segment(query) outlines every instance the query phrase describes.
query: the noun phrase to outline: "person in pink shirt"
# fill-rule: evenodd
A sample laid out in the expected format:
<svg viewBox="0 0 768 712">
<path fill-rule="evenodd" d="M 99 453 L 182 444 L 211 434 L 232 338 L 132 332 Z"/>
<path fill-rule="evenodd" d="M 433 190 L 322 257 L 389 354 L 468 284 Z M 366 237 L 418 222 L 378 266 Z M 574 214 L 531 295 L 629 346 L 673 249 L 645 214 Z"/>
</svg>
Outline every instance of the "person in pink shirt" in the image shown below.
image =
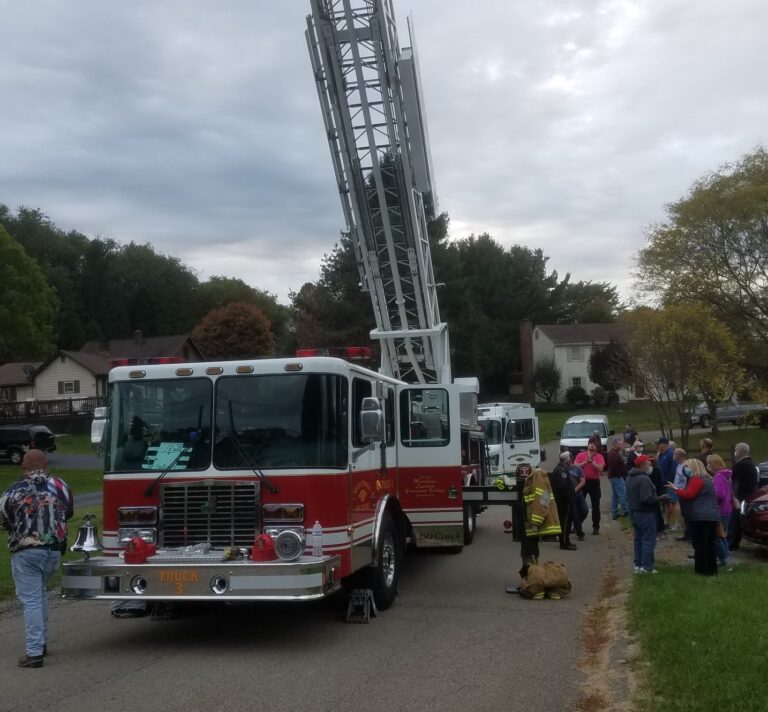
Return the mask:
<svg viewBox="0 0 768 712">
<path fill-rule="evenodd" d="M 589 442 L 587 451 L 583 451 L 577 454 L 574 463 L 582 469 L 585 483 L 584 488 L 585 497 L 589 496 L 592 513 L 593 535 L 598 535 L 600 526 L 600 502 L 601 494 L 600 477 L 606 466 L 603 456 L 598 452 L 598 448 L 595 442 Z"/>
</svg>

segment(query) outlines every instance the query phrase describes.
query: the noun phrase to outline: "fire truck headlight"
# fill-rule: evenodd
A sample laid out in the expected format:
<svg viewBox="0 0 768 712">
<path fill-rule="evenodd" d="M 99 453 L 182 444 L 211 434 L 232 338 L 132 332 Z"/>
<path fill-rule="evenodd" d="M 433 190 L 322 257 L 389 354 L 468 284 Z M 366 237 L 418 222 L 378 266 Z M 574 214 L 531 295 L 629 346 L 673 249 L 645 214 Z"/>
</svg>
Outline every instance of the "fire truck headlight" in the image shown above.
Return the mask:
<svg viewBox="0 0 768 712">
<path fill-rule="evenodd" d="M 290 529 L 284 529 L 278 533 L 275 539 L 275 551 L 280 559 L 286 561 L 292 561 L 300 558 L 304 550 L 304 539 L 297 531 Z"/>
<path fill-rule="evenodd" d="M 132 527 L 128 528 L 118 528 L 118 543 L 122 545 L 127 545 L 130 540 L 134 538 L 139 538 L 149 543 L 155 543 L 157 539 L 157 530 L 153 528 L 141 528 Z"/>
</svg>

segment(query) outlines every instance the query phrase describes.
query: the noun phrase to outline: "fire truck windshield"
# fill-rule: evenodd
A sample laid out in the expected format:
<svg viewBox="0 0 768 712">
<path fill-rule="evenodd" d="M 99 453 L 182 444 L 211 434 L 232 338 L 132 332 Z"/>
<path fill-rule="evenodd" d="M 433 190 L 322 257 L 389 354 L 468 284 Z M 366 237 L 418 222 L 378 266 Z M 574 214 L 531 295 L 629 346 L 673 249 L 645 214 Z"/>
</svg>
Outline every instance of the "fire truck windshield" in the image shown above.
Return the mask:
<svg viewBox="0 0 768 712">
<path fill-rule="evenodd" d="M 214 466 L 219 469 L 266 468 L 343 468 L 347 467 L 348 428 L 347 423 L 348 401 L 348 380 L 336 374 L 285 374 L 226 377 L 218 379 L 216 387 L 216 418 L 213 457 Z"/>
<path fill-rule="evenodd" d="M 112 384 L 110 404 L 110 423 L 106 431 L 105 450 L 105 470 L 109 472 L 181 470 L 204 470 L 210 466 L 210 448 L 212 384 L 209 379 L 174 379 L 122 382 Z"/>
<path fill-rule="evenodd" d="M 486 433 L 487 443 L 490 445 L 499 445 L 502 441 L 502 430 L 500 421 L 488 419 L 481 419 L 477 422 L 485 429 Z"/>
</svg>

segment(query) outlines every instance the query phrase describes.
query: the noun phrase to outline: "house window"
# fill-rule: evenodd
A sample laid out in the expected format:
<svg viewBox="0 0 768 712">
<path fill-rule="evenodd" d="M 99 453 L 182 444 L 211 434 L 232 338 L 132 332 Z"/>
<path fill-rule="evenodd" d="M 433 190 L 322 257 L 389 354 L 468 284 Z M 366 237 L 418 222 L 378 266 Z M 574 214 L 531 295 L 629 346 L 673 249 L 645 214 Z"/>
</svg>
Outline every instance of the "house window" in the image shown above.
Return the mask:
<svg viewBox="0 0 768 712">
<path fill-rule="evenodd" d="M 80 393 L 80 380 L 75 380 L 73 381 L 58 381 L 58 394 L 75 394 Z"/>
<path fill-rule="evenodd" d="M 568 350 L 567 361 L 584 361 L 584 351 L 583 346 L 578 345 L 576 346 L 570 345 L 572 346 L 568 346 Z"/>
<path fill-rule="evenodd" d="M 637 399 L 645 399 L 646 397 L 645 385 L 644 381 L 637 381 L 634 385 L 634 397 Z"/>
<path fill-rule="evenodd" d="M 583 387 L 582 381 L 582 377 L 572 377 L 571 381 L 572 381 L 571 385 L 573 386 L 571 387 Z"/>
</svg>

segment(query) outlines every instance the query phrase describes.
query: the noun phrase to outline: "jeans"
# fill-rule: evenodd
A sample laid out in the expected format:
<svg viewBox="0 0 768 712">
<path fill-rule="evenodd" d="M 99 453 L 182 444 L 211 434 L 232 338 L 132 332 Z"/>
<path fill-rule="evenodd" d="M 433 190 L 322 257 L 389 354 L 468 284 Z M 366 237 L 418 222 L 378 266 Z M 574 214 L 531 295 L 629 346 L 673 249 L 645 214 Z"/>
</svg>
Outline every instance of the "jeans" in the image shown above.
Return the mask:
<svg viewBox="0 0 768 712">
<path fill-rule="evenodd" d="M 593 531 L 599 531 L 601 515 L 600 511 L 601 485 L 599 479 L 586 479 L 583 490 L 585 497 L 589 495 L 592 517 Z"/>
<path fill-rule="evenodd" d="M 586 500 L 582 491 L 574 493 L 571 504 L 571 518 L 574 531 L 579 536 L 583 536 L 583 523 L 586 519 L 589 513 L 589 509 Z"/>
<path fill-rule="evenodd" d="M 656 530 L 655 511 L 632 511 L 630 514 L 630 520 L 633 528 L 634 536 L 634 565 L 648 571 L 653 571 L 655 564 Z"/>
<path fill-rule="evenodd" d="M 44 547 L 31 547 L 12 553 L 12 572 L 18 597 L 22 605 L 25 619 L 26 649 L 27 656 L 41 656 L 47 640 L 48 612 L 46 584 L 51 575 L 57 571 L 60 565 L 61 553 Z"/>
<path fill-rule="evenodd" d="M 609 479 L 611 487 L 611 515 L 615 520 L 619 515 L 619 508 L 624 515 L 628 512 L 627 508 L 626 483 L 624 477 L 614 477 Z"/>
<path fill-rule="evenodd" d="M 716 550 L 718 562 L 722 565 L 726 565 L 730 556 L 730 552 L 727 539 L 725 538 L 716 539 Z M 728 525 L 731 515 L 721 515 L 721 522 L 726 533 L 728 529 Z"/>
</svg>

